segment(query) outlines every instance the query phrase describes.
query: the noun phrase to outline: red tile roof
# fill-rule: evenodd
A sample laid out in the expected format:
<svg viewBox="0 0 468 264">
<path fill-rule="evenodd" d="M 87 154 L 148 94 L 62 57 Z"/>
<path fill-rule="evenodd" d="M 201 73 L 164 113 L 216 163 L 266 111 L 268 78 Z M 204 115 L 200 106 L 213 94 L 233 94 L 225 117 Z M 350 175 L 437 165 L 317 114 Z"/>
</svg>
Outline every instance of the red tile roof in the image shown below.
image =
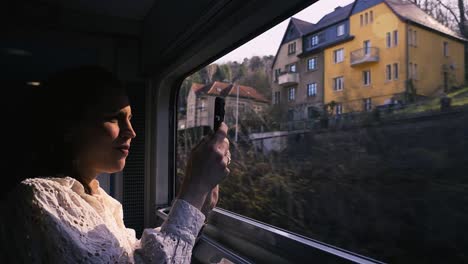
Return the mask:
<svg viewBox="0 0 468 264">
<path fill-rule="evenodd" d="M 237 84 L 232 84 L 221 82 L 216 82 L 209 84 L 205 85 L 196 83 L 193 83 L 191 89 L 198 95 L 205 94 L 215 96 L 227 97 L 225 96 L 236 97 L 237 95 Z M 265 98 L 265 97 L 252 87 L 247 86 L 243 85 L 239 85 L 239 97 L 244 98 L 251 99 L 256 101 L 265 103 L 269 103 L 269 100 Z"/>
</svg>

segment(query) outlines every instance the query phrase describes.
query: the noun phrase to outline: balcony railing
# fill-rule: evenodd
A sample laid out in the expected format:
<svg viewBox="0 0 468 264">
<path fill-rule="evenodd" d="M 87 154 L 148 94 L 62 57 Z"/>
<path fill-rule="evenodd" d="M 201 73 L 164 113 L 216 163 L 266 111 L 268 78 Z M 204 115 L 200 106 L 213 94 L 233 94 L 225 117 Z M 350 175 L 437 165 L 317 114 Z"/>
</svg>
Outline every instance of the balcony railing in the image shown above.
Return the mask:
<svg viewBox="0 0 468 264">
<path fill-rule="evenodd" d="M 366 47 L 368 48 L 364 48 L 351 52 L 351 66 L 354 66 L 362 64 L 377 62 L 379 61 L 379 48 L 373 47 Z"/>
<path fill-rule="evenodd" d="M 299 83 L 299 75 L 298 73 L 294 73 L 291 72 L 287 73 L 282 73 L 282 74 L 278 76 L 278 84 L 282 86 L 285 86 L 297 84 Z"/>
</svg>

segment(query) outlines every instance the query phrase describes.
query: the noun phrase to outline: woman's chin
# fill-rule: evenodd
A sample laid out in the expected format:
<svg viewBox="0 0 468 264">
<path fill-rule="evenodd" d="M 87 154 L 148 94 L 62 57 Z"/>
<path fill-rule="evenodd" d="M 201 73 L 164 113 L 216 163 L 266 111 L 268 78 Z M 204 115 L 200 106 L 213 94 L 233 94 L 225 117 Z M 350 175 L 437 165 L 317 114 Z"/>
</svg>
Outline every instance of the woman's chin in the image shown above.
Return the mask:
<svg viewBox="0 0 468 264">
<path fill-rule="evenodd" d="M 111 173 L 115 173 L 119 172 L 123 170 L 125 166 L 125 159 L 122 159 L 115 162 L 115 163 L 110 166 L 109 165 L 108 171 L 109 175 Z"/>
</svg>

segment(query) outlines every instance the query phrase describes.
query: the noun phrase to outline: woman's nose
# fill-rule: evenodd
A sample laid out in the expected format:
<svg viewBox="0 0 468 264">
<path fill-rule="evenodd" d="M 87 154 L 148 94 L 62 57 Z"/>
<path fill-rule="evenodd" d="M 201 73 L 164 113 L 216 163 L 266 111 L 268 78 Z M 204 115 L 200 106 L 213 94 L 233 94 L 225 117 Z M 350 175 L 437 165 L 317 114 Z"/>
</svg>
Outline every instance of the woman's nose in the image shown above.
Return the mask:
<svg viewBox="0 0 468 264">
<path fill-rule="evenodd" d="M 121 132 L 121 136 L 123 137 L 134 138 L 136 137 L 136 134 L 134 130 L 130 121 L 127 121 L 123 128 L 122 126 Z"/>
</svg>

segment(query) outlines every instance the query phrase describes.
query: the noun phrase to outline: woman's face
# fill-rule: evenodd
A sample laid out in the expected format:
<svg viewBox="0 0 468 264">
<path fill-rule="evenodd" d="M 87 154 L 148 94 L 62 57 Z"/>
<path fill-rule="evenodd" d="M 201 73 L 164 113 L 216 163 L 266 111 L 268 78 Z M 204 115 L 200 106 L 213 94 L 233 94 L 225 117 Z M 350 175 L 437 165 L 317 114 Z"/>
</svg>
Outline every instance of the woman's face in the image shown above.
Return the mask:
<svg viewBox="0 0 468 264">
<path fill-rule="evenodd" d="M 127 96 L 122 96 L 109 97 L 105 102 L 87 112 L 87 117 L 80 127 L 75 147 L 77 151 L 77 157 L 79 169 L 98 174 L 103 173 L 115 173 L 123 170 L 129 152 L 131 141 L 136 135 L 131 124 L 132 113 Z"/>
</svg>

